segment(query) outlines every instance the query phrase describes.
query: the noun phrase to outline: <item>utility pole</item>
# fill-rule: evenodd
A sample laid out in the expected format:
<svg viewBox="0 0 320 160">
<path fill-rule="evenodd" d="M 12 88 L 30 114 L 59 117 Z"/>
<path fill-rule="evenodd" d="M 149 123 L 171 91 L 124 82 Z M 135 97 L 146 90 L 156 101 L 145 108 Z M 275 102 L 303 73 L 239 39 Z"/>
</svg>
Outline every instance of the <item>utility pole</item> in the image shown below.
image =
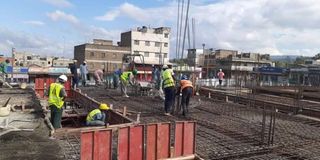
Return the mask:
<svg viewBox="0 0 320 160">
<path fill-rule="evenodd" d="M 14 69 L 15 55 L 14 57 L 15 52 L 15 48 L 13 47 L 12 47 L 12 63 L 11 61 L 12 67 L 11 78 L 11 82 L 13 82 L 13 73 Z"/>
</svg>

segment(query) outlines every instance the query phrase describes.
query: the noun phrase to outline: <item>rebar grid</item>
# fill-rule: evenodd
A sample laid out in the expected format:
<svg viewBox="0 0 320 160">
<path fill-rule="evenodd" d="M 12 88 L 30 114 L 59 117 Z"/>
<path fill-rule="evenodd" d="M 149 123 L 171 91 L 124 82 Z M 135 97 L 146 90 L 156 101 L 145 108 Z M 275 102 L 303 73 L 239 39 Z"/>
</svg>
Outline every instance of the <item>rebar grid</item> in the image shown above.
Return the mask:
<svg viewBox="0 0 320 160">
<path fill-rule="evenodd" d="M 68 160 L 79 160 L 80 158 L 80 138 L 78 136 L 74 135 L 66 135 L 61 138 L 60 141 L 60 146 L 62 147 L 63 155 L 64 153 L 64 158 Z"/>
</svg>

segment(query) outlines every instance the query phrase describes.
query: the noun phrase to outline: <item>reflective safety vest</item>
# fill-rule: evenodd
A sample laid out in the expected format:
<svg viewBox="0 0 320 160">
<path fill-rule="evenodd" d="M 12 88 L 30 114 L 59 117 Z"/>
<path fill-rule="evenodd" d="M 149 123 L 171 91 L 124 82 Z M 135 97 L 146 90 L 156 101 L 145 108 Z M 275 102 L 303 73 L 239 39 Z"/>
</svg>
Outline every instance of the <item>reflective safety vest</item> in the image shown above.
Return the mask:
<svg viewBox="0 0 320 160">
<path fill-rule="evenodd" d="M 182 80 L 180 81 L 181 87 L 181 92 L 184 88 L 188 87 L 192 87 L 193 88 L 192 82 L 189 80 Z"/>
<path fill-rule="evenodd" d="M 165 88 L 169 87 L 174 86 L 174 80 L 172 76 L 172 71 L 168 70 L 170 69 L 165 69 L 167 70 L 163 71 L 162 75 L 163 83 L 163 88 Z"/>
<path fill-rule="evenodd" d="M 94 120 L 94 116 L 99 113 L 101 113 L 100 109 L 96 109 L 92 110 L 88 115 L 87 114 L 86 121 L 89 122 Z"/>
<path fill-rule="evenodd" d="M 63 87 L 64 89 L 64 86 L 62 84 L 58 83 L 52 83 L 50 86 L 49 96 L 48 101 L 49 105 L 55 105 L 59 110 L 63 105 L 64 104 L 63 97 L 60 97 L 60 92 Z"/>
<path fill-rule="evenodd" d="M 123 72 L 120 77 L 122 81 L 126 81 L 126 83 L 129 79 L 129 77 L 132 72 L 128 71 L 127 72 Z"/>
</svg>

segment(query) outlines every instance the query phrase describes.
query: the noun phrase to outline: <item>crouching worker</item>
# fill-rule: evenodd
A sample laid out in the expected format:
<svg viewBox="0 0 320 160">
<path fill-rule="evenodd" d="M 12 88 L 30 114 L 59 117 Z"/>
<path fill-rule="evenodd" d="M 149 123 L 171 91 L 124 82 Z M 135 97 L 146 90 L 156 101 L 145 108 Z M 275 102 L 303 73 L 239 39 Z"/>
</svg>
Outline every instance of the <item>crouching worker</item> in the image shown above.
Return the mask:
<svg viewBox="0 0 320 160">
<path fill-rule="evenodd" d="M 102 103 L 102 105 L 101 103 L 98 109 L 95 109 L 93 110 L 87 115 L 86 120 L 86 125 L 91 126 L 105 126 L 106 115 L 106 111 L 110 110 L 109 109 L 109 106 L 108 108 L 107 104 Z"/>
<path fill-rule="evenodd" d="M 188 113 L 189 107 L 190 98 L 193 93 L 193 88 L 192 83 L 188 78 L 186 75 L 183 75 L 181 80 L 180 82 L 181 88 L 180 93 L 182 93 L 182 97 L 181 104 L 183 111 L 183 116 L 186 116 L 186 113 Z"/>
</svg>

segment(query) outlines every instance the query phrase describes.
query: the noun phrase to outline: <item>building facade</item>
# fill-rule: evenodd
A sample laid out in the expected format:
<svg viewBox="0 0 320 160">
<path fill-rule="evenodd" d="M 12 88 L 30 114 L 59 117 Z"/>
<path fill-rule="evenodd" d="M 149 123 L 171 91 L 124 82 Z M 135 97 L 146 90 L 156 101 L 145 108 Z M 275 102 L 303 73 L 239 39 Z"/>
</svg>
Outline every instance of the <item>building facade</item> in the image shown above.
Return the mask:
<svg viewBox="0 0 320 160">
<path fill-rule="evenodd" d="M 143 26 L 144 27 L 139 27 L 130 31 L 122 33 L 121 34 L 121 40 L 120 45 L 123 46 L 129 47 L 131 48 L 130 52 L 132 53 L 130 54 L 140 54 L 144 56 L 145 65 L 146 64 L 159 64 L 157 65 L 167 64 L 169 61 L 170 36 L 170 28 L 167 27 L 151 28 Z M 140 59 L 138 57 L 135 61 L 135 62 L 140 63 L 142 63 Z"/>
<path fill-rule="evenodd" d="M 132 53 L 130 47 L 126 47 L 113 45 L 113 44 L 112 40 L 107 40 L 95 39 L 94 38 L 93 43 L 87 43 L 79 45 L 74 47 L 74 59 L 76 59 L 78 64 L 78 66 L 84 61 L 86 61 L 88 66 L 89 72 L 93 72 L 97 69 L 105 69 L 106 73 L 110 73 L 119 68 L 122 68 L 122 59 L 124 54 L 128 54 Z"/>
<path fill-rule="evenodd" d="M 30 53 L 24 52 L 15 52 L 14 55 L 15 62 L 14 64 L 15 66 L 28 67 L 32 65 L 36 65 L 40 67 L 68 67 L 70 63 L 74 63 L 72 59 L 58 57 L 48 56 L 42 56 Z"/>
</svg>

